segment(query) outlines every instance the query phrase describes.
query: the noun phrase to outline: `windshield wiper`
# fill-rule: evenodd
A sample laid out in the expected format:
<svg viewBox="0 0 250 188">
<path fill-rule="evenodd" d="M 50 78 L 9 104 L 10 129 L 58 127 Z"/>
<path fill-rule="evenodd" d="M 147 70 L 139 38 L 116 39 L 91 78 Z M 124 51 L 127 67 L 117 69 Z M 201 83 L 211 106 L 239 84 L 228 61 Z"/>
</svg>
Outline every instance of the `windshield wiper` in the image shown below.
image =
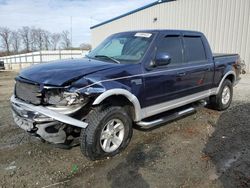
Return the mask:
<svg viewBox="0 0 250 188">
<path fill-rule="evenodd" d="M 97 55 L 93 56 L 97 58 L 99 57 L 100 58 L 104 58 L 109 59 L 118 64 L 120 64 L 120 61 L 116 60 L 115 58 L 104 55 Z"/>
</svg>

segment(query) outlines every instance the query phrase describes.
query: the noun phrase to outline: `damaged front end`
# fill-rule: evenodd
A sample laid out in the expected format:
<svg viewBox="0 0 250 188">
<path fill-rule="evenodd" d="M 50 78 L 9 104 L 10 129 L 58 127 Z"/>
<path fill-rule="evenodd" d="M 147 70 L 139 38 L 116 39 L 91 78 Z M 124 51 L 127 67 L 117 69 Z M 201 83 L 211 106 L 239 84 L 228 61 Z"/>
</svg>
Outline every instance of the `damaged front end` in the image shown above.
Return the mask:
<svg viewBox="0 0 250 188">
<path fill-rule="evenodd" d="M 72 91 L 66 87 L 49 87 L 43 86 L 25 81 L 16 80 L 15 90 L 15 94 L 11 98 L 12 109 L 14 121 L 18 126 L 26 131 L 31 134 L 40 138 L 45 141 L 56 144 L 68 144 L 72 143 L 75 139 L 79 137 L 81 128 L 87 128 L 88 124 L 84 120 L 89 108 L 86 107 L 89 105 L 89 98 L 79 93 Z"/>
</svg>

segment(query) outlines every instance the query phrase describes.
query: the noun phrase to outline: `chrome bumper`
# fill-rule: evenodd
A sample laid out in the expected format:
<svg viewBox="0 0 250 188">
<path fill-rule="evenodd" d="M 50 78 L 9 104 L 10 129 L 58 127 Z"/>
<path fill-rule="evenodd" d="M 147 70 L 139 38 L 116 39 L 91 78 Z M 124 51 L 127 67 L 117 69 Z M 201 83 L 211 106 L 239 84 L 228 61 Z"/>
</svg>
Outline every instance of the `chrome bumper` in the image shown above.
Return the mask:
<svg viewBox="0 0 250 188">
<path fill-rule="evenodd" d="M 73 118 L 69 116 L 52 110 L 42 106 L 37 106 L 30 104 L 24 102 L 18 99 L 13 95 L 10 100 L 11 100 L 13 110 L 18 112 L 21 113 L 24 118 L 27 119 L 27 123 L 29 120 L 29 115 L 31 111 L 33 115 L 34 120 L 35 119 L 35 115 L 40 115 L 38 114 L 45 116 L 44 118 L 46 118 L 59 121 L 60 122 L 74 126 L 82 128 L 86 128 L 88 125 L 87 123 L 83 122 L 80 120 Z"/>
</svg>

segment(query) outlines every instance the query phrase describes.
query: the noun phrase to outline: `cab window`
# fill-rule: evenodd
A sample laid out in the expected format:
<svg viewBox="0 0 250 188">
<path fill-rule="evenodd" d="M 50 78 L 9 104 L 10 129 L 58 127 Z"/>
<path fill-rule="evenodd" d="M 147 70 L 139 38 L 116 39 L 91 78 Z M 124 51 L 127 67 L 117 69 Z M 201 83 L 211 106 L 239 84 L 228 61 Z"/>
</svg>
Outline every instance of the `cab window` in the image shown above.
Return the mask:
<svg viewBox="0 0 250 188">
<path fill-rule="evenodd" d="M 189 37 L 185 36 L 183 39 L 184 43 L 184 52 L 185 62 L 192 62 L 197 61 L 197 62 L 207 60 L 205 50 L 201 37 Z"/>
<path fill-rule="evenodd" d="M 182 63 L 183 59 L 182 49 L 182 45 L 180 36 L 166 36 L 162 38 L 161 39 L 159 43 L 157 51 L 161 53 L 162 52 L 168 53 L 171 58 L 171 65 L 174 64 L 178 64 Z"/>
</svg>

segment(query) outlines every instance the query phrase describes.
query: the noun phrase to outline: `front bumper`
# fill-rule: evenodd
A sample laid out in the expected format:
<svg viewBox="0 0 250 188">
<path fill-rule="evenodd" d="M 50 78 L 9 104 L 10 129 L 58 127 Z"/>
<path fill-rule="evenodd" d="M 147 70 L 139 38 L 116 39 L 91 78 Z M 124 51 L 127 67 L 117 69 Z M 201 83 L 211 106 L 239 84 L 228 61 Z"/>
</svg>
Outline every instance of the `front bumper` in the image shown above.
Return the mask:
<svg viewBox="0 0 250 188">
<path fill-rule="evenodd" d="M 55 111 L 42 106 L 37 106 L 30 104 L 24 102 L 18 99 L 13 95 L 11 99 L 12 108 L 14 112 L 13 116 L 16 123 L 22 128 L 26 130 L 32 129 L 34 122 L 40 121 L 44 121 L 49 120 L 47 121 L 55 120 L 63 123 L 81 128 L 85 128 L 89 125 L 87 123 L 69 116 L 65 114 L 61 113 Z M 22 122 L 18 122 L 15 117 L 17 117 L 20 116 L 22 120 Z M 28 128 L 23 128 L 23 126 L 20 126 L 20 123 L 26 125 L 24 126 Z"/>
<path fill-rule="evenodd" d="M 41 106 L 37 106 L 30 104 L 28 104 L 18 99 L 14 96 L 12 96 L 11 99 L 12 110 L 13 114 L 13 118 L 16 124 L 21 128 L 35 136 L 39 137 L 48 142 L 56 144 L 60 144 L 71 143 L 75 138 L 79 136 L 79 128 L 87 128 L 88 124 L 72 117 L 74 113 L 79 111 L 82 106 L 75 107 L 69 108 L 64 107 L 60 108 L 51 108 L 53 107 L 48 108 Z"/>
</svg>

